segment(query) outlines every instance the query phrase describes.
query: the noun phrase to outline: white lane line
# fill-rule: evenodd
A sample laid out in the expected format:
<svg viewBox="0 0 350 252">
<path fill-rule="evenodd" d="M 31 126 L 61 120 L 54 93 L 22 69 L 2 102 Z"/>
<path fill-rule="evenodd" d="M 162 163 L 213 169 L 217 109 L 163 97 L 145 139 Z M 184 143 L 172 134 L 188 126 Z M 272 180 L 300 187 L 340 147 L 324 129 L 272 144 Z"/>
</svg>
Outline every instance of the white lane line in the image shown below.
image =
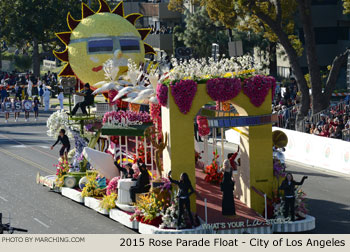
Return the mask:
<svg viewBox="0 0 350 252">
<path fill-rule="evenodd" d="M 6 202 L 7 202 L 9 201 L 5 198 L 1 196 L 0 195 L 0 199 Z"/>
<path fill-rule="evenodd" d="M 43 222 L 36 218 L 33 218 L 34 220 L 43 226 L 47 228 L 49 228 L 49 226 Z"/>
</svg>

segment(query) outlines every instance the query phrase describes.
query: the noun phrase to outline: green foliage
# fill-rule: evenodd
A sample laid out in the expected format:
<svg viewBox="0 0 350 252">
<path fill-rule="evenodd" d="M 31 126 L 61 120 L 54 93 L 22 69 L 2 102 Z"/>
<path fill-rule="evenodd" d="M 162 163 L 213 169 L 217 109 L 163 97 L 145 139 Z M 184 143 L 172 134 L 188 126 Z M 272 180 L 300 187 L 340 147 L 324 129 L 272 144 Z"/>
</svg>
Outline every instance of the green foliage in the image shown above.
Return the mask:
<svg viewBox="0 0 350 252">
<path fill-rule="evenodd" d="M 193 14 L 188 11 L 185 11 L 185 18 L 186 28 L 183 33 L 178 32 L 176 35 L 180 41 L 183 41 L 185 46 L 191 47 L 194 51 L 195 56 L 200 57 L 206 57 L 211 56 L 211 44 L 219 42 L 221 54 L 227 54 L 227 47 L 228 37 L 225 30 L 224 32 L 221 27 L 210 19 L 207 12 L 205 8 L 201 7 L 196 9 Z"/>
<path fill-rule="evenodd" d="M 183 12 L 185 11 L 185 4 L 192 4 L 197 5 L 199 4 L 201 0 L 170 0 L 168 5 L 168 9 L 172 11 Z"/>
<path fill-rule="evenodd" d="M 2 59 L 5 60 L 13 61 L 14 63 L 15 68 L 19 71 L 26 71 L 31 68 L 32 64 L 32 60 L 30 56 L 24 55 L 15 55 L 14 53 L 10 53 L 6 52 L 2 54 Z"/>
<path fill-rule="evenodd" d="M 43 1 L 39 0 L 0 0 L 0 18 L 1 22 L 0 29 L 0 40 L 4 40 L 10 45 L 14 45 L 20 48 L 25 47 L 29 49 L 33 46 L 34 48 L 33 55 L 34 71 L 37 75 L 40 68 L 40 55 L 38 51 L 38 46 L 34 47 L 34 40 L 36 45 L 41 45 L 44 52 L 49 52 L 58 44 L 58 40 L 55 36 L 55 32 L 66 31 L 68 30 L 66 19 L 69 10 L 76 19 L 80 19 L 81 5 L 81 1 L 71 0 L 47 0 Z M 21 68 L 27 65 L 27 59 L 17 59 L 17 63 Z"/>
<path fill-rule="evenodd" d="M 175 52 L 176 48 L 183 47 L 185 47 L 184 42 L 179 38 L 183 35 L 184 31 L 184 28 L 178 25 L 174 27 L 173 32 L 173 53 L 175 56 Z"/>
<path fill-rule="evenodd" d="M 22 55 L 17 55 L 19 56 L 14 56 L 14 64 L 17 70 L 22 72 L 26 71 L 32 67 L 32 60 L 30 56 Z"/>
<path fill-rule="evenodd" d="M 71 11 L 73 16 L 78 20 L 80 17 L 80 1 L 72 0 L 46 0 L 44 4 L 42 0 L 0 0 L 0 19 L 2 23 L 2 37 L 11 44 L 22 46 L 29 42 L 30 44 L 35 37 L 40 43 L 51 43 L 55 38 L 54 33 L 60 31 L 67 31 L 66 19 L 68 11 Z"/>
<path fill-rule="evenodd" d="M 343 13 L 346 14 L 350 14 L 350 0 L 342 0 L 343 2 L 343 6 L 344 8 Z"/>
<path fill-rule="evenodd" d="M 278 36 L 272 30 L 271 24 L 267 24 L 260 16 L 265 16 L 273 21 L 275 25 L 281 26 L 283 30 L 289 38 L 293 46 L 300 56 L 302 53 L 302 48 L 300 40 L 295 35 L 294 19 L 297 8 L 296 0 L 270 1 L 237 0 L 202 0 L 201 3 L 205 5 L 209 15 L 213 20 L 217 20 L 223 23 L 227 28 L 237 28 L 242 31 L 252 31 L 256 33 L 262 33 L 264 37 L 268 39 L 272 42 L 278 42 L 279 40 Z M 276 6 L 273 2 L 277 2 L 281 3 L 279 11 L 277 11 Z M 280 16 L 276 14 L 280 12 Z"/>
</svg>

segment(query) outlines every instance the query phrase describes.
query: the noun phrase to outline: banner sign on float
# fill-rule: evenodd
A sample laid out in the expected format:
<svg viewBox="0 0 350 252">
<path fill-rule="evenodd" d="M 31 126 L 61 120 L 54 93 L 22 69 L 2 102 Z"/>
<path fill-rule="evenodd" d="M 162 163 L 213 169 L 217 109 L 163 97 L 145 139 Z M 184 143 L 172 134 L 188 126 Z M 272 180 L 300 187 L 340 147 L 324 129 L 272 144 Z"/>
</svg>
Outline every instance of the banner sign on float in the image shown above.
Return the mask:
<svg viewBox="0 0 350 252">
<path fill-rule="evenodd" d="M 288 144 L 284 153 L 287 160 L 299 162 L 308 165 L 323 168 L 328 170 L 342 173 L 350 175 L 350 142 L 337 139 L 323 137 L 315 135 L 274 127 L 273 126 L 273 131 L 278 130 L 282 131 L 288 136 Z"/>
</svg>

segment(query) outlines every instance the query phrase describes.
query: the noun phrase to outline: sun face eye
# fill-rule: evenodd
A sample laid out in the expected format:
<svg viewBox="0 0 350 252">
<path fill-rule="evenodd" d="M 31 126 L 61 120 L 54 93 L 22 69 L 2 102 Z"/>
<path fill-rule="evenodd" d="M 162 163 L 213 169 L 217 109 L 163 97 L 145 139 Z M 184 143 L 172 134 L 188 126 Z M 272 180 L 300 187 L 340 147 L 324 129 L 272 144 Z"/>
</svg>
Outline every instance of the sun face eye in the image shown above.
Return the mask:
<svg viewBox="0 0 350 252">
<path fill-rule="evenodd" d="M 90 40 L 88 43 L 88 52 L 91 53 L 102 53 L 100 52 L 106 53 L 104 52 L 109 53 L 113 51 L 113 39 L 105 39 L 101 40 Z"/>
<path fill-rule="evenodd" d="M 135 39 L 121 39 L 119 40 L 120 46 L 121 51 L 126 53 L 129 52 L 139 52 L 140 50 L 140 44 L 139 40 Z"/>
</svg>

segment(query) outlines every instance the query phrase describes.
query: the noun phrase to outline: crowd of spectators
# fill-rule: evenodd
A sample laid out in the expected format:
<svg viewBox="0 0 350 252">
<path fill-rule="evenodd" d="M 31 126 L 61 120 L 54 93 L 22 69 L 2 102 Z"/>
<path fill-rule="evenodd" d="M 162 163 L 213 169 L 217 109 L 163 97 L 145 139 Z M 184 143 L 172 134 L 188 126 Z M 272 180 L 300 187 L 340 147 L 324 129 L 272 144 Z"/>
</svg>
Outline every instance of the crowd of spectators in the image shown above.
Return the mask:
<svg viewBox="0 0 350 252">
<path fill-rule="evenodd" d="M 298 111 L 299 103 L 300 103 L 298 93 L 298 89 L 296 83 L 292 81 L 286 88 L 282 91 L 279 85 L 276 88 L 276 92 L 274 100 L 272 106 L 272 114 L 278 114 L 278 121 L 277 126 L 289 129 L 295 129 L 295 116 Z"/>
<path fill-rule="evenodd" d="M 0 72 L 0 89 L 1 101 L 2 101 L 9 96 L 9 93 L 14 93 L 18 97 L 22 97 L 26 95 L 30 96 L 41 96 L 40 94 L 41 90 L 43 90 L 45 86 L 49 86 L 53 90 L 57 83 L 57 74 L 49 71 L 42 77 L 35 77 L 32 72 L 20 73 L 14 71 L 12 72 Z M 51 93 L 54 94 L 54 92 Z"/>
<path fill-rule="evenodd" d="M 303 124 L 304 126 L 303 132 L 329 138 L 342 139 L 350 141 L 350 106 L 348 101 L 339 101 L 336 105 L 332 105 L 321 113 L 313 116 L 310 108 L 309 115 L 304 120 Z M 277 86 L 275 98 L 272 107 L 272 113 L 278 115 L 278 121 L 275 126 L 295 130 L 296 115 L 297 115 L 300 104 L 300 98 L 298 95 L 298 88 L 294 80 L 282 90 Z"/>
<path fill-rule="evenodd" d="M 313 122 L 305 122 L 305 132 L 308 133 L 324 137 L 336 138 L 337 139 L 342 139 L 344 138 L 343 134 L 348 134 L 345 132 L 350 130 L 350 109 L 349 105 L 343 103 L 339 103 L 339 105 L 332 106 L 329 110 L 329 114 L 320 114 L 320 118 L 317 122 L 311 123 Z"/>
</svg>

